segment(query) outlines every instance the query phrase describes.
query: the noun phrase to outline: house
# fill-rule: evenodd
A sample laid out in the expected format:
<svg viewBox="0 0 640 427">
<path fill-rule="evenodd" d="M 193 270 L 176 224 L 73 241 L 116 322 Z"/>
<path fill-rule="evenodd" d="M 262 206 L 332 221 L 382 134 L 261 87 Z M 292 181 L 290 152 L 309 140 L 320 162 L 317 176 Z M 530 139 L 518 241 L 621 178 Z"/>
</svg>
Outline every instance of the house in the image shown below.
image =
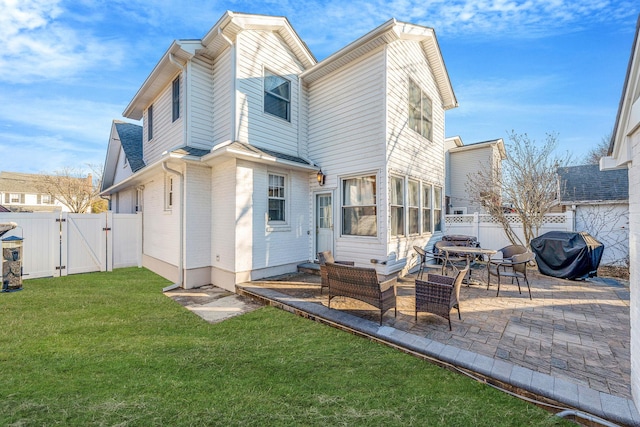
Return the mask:
<svg viewBox="0 0 640 427">
<path fill-rule="evenodd" d="M 613 130 L 608 156 L 601 159 L 600 166 L 602 170 L 621 169 L 628 173 L 629 191 L 629 246 L 630 268 L 630 313 L 631 329 L 630 333 L 631 387 L 633 397 L 636 407 L 640 407 L 640 230 L 640 17 L 639 15 L 629 61 L 616 120 Z"/>
<path fill-rule="evenodd" d="M 486 213 L 482 205 L 469 196 L 467 185 L 470 175 L 480 172 L 500 175 L 501 171 L 501 162 L 507 158 L 504 142 L 501 138 L 497 139 L 474 143 L 465 145 L 459 136 L 445 138 L 446 162 L 446 209 L 448 214 L 459 214 Z"/>
<path fill-rule="evenodd" d="M 598 240 L 603 243 L 605 248 L 601 262 L 602 265 L 629 266 L 629 198 L 628 173 L 624 169 L 600 171 L 599 165 L 582 165 L 578 166 L 562 167 L 558 169 L 558 202 L 562 212 L 569 210 L 574 211 L 575 224 L 573 228 L 577 231 L 586 231 Z"/>
<path fill-rule="evenodd" d="M 145 166 L 143 155 L 143 135 L 142 126 L 118 120 L 113 120 L 107 153 L 105 161 L 102 188 L 107 188 L 131 176 Z M 125 212 L 141 212 L 141 189 L 137 188 L 130 189 L 116 193 L 110 198 L 110 209 L 116 213 Z"/>
<path fill-rule="evenodd" d="M 135 212 L 133 203 L 121 201 L 137 194 L 143 217 L 143 265 L 187 288 L 213 284 L 234 291 L 237 283 L 297 270 L 298 264 L 314 260 L 318 251 L 331 250 L 337 258 L 353 260 L 357 266 L 375 267 L 382 276 L 404 272 L 408 267 L 413 245 L 424 245 L 442 235 L 445 175 L 444 154 L 445 111 L 458 106 L 433 29 L 391 19 L 318 63 L 286 18 L 228 12 L 199 40 L 174 40 L 123 112 L 125 119 L 142 120 L 142 168 L 125 170 L 122 152 L 131 164 L 119 130 L 112 128 L 101 194 L 111 197 L 112 207 L 121 212 Z"/>
<path fill-rule="evenodd" d="M 54 197 L 43 190 L 42 179 L 42 175 L 2 171 L 0 174 L 0 200 L 5 208 L 14 212 L 41 212 L 62 211 L 67 212 L 70 210 Z"/>
</svg>

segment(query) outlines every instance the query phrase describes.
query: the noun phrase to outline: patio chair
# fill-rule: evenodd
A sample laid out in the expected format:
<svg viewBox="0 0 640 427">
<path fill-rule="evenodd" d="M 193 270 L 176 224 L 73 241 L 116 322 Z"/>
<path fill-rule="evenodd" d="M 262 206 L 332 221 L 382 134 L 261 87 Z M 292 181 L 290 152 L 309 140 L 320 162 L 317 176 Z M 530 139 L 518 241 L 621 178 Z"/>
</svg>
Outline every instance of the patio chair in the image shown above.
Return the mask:
<svg viewBox="0 0 640 427">
<path fill-rule="evenodd" d="M 528 252 L 513 255 L 510 259 L 503 261 L 494 265 L 493 263 L 488 267 L 492 270 L 491 274 L 496 275 L 498 279 L 497 292 L 496 296 L 499 296 L 500 286 L 502 277 L 510 277 L 516 280 L 520 294 L 522 293 L 519 280 L 523 279 L 528 288 L 530 299 L 532 299 L 531 291 L 527 273 L 527 265 L 536 258 L 535 257 L 534 252 Z M 489 289 L 489 282 L 487 285 L 487 289 Z"/>
<path fill-rule="evenodd" d="M 526 247 L 522 245 L 508 245 L 497 251 L 502 254 L 502 259 L 495 259 L 490 262 L 494 267 L 499 264 L 503 263 L 503 261 L 510 261 L 514 255 L 521 254 L 528 252 Z M 487 268 L 487 281 L 489 284 L 491 280 L 492 270 L 491 268 Z M 505 271 L 510 266 L 503 264 L 502 266 Z M 513 284 L 513 277 L 512 282 Z"/>
<path fill-rule="evenodd" d="M 463 279 L 467 273 L 466 268 L 459 271 L 456 277 L 452 277 L 434 274 L 427 274 L 427 281 L 416 279 L 415 286 L 415 319 L 417 322 L 417 312 L 429 312 L 444 318 L 448 320 L 450 330 L 452 330 L 450 318 L 450 312 L 452 308 L 457 308 L 459 319 L 461 320 L 459 300 L 460 287 Z"/>
<path fill-rule="evenodd" d="M 421 280 L 425 269 L 438 269 L 442 273 L 444 269 L 444 256 L 431 252 L 426 251 L 422 248 L 418 246 L 413 246 L 413 248 L 416 252 L 419 257 L 419 268 L 417 276 Z"/>
<path fill-rule="evenodd" d="M 442 257 L 444 264 L 442 271 L 443 273 L 449 268 L 457 272 L 462 268 L 464 268 L 474 263 L 474 259 L 471 255 L 458 254 L 454 252 L 449 251 L 447 255 L 441 248 L 447 246 L 457 246 L 451 242 L 445 241 L 439 241 L 434 244 L 434 253 L 439 255 Z"/>
<path fill-rule="evenodd" d="M 325 251 L 323 252 L 319 252 L 317 255 L 320 266 L 321 284 L 321 296 L 322 294 L 323 288 L 328 288 L 328 284 L 327 271 L 325 267 L 325 263 L 333 263 L 352 266 L 356 264 L 351 261 L 335 261 L 331 251 Z"/>
</svg>

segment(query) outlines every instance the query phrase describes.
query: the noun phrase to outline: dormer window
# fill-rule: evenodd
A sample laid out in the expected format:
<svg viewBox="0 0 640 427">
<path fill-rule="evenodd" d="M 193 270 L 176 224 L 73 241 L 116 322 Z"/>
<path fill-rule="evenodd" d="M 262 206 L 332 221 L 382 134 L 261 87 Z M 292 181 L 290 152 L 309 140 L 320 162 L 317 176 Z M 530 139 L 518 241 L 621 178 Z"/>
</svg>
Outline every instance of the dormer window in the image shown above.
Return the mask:
<svg viewBox="0 0 640 427">
<path fill-rule="evenodd" d="M 276 75 L 265 69 L 264 72 L 264 112 L 274 115 L 290 122 L 290 81 L 282 77 Z"/>
</svg>

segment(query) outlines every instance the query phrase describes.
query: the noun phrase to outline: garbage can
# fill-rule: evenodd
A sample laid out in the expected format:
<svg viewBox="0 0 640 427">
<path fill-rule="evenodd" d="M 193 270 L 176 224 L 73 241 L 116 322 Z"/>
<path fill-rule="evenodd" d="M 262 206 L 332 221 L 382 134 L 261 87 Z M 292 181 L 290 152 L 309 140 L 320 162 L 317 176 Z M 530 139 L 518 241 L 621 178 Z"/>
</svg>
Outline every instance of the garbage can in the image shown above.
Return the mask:
<svg viewBox="0 0 640 427">
<path fill-rule="evenodd" d="M 22 253 L 23 237 L 12 236 L 2 239 L 2 292 L 8 292 L 20 290 L 22 289 Z"/>
</svg>

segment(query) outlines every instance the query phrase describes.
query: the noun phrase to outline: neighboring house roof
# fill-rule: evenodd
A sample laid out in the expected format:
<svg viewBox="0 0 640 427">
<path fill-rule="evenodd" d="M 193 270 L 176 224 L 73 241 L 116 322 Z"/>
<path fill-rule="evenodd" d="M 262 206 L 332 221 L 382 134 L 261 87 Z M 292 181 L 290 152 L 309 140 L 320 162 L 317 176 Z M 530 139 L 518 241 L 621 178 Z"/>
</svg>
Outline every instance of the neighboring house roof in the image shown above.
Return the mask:
<svg viewBox="0 0 640 427">
<path fill-rule="evenodd" d="M 619 201 L 628 200 L 629 196 L 628 179 L 628 171 L 624 169 L 600 171 L 599 165 L 580 165 L 582 166 L 563 167 L 558 169 L 558 173 L 560 182 L 560 200 L 562 204 L 574 204 L 578 202 L 590 202 Z"/>
<path fill-rule="evenodd" d="M 7 212 L 11 212 L 10 210 L 5 207 L 1 205 L 0 206 L 0 212 L 6 213 Z"/>
<path fill-rule="evenodd" d="M 456 136 L 456 137 L 447 138 L 446 141 L 455 143 L 455 147 L 448 150 L 453 153 L 458 152 L 471 150 L 485 148 L 491 146 L 496 146 L 498 149 L 502 160 L 505 160 L 507 158 L 505 146 L 502 138 L 484 141 L 468 144 L 463 144 L 461 138 Z"/>
<path fill-rule="evenodd" d="M 0 174 L 0 191 L 7 193 L 29 193 L 38 194 L 42 192 L 38 188 L 38 182 L 41 176 L 37 174 L 33 174 L 1 171 Z"/>
<path fill-rule="evenodd" d="M 350 62 L 385 44 L 389 44 L 397 40 L 411 40 L 419 42 L 432 70 L 438 89 L 442 98 L 443 108 L 446 110 L 457 107 L 458 105 L 435 34 L 435 29 L 412 24 L 391 19 L 382 25 L 323 60 L 301 74 L 301 78 L 308 83 L 312 82 L 332 72 Z"/>
<path fill-rule="evenodd" d="M 143 133 L 142 126 L 130 123 L 122 122 L 116 122 L 115 125 L 118 134 L 120 138 L 120 142 L 124 151 L 130 166 L 134 173 L 144 167 L 145 163 L 143 159 Z"/>
</svg>

